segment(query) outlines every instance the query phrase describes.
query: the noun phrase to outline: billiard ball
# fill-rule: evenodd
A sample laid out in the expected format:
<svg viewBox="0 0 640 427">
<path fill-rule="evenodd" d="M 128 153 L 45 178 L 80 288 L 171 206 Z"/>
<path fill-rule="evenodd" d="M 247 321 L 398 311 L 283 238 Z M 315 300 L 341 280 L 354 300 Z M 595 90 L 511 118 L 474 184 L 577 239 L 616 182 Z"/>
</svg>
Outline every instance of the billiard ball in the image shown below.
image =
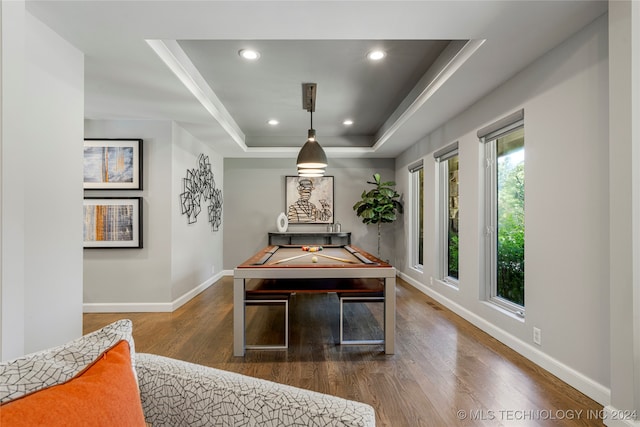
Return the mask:
<svg viewBox="0 0 640 427">
<path fill-rule="evenodd" d="M 318 258 L 315 256 L 314 255 L 311 259 L 312 263 L 316 263 L 318 262 Z"/>
</svg>

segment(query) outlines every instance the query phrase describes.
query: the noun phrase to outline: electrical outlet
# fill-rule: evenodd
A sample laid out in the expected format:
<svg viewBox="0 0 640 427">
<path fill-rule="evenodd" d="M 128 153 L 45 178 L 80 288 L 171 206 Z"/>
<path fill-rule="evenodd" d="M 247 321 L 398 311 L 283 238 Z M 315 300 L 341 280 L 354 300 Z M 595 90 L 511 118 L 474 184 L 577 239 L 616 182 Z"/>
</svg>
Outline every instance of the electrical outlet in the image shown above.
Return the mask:
<svg viewBox="0 0 640 427">
<path fill-rule="evenodd" d="M 212 265 L 211 270 L 211 274 L 215 274 L 215 265 Z"/>
<path fill-rule="evenodd" d="M 535 327 L 533 329 L 533 342 L 538 345 L 541 345 L 541 331 L 539 328 Z"/>
<path fill-rule="evenodd" d="M 430 280 L 430 285 L 433 285 L 433 278 L 431 275 Z"/>
</svg>

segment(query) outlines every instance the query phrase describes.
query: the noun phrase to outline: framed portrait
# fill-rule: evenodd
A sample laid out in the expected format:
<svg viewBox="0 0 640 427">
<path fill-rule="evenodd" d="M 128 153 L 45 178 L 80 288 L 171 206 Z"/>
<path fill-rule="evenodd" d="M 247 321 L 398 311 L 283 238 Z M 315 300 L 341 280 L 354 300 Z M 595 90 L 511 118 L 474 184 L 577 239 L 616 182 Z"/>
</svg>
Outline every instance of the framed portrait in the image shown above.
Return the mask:
<svg viewBox="0 0 640 427">
<path fill-rule="evenodd" d="M 101 198 L 95 197 L 89 197 L 84 199 L 83 213 L 84 221 L 83 236 L 84 248 L 142 248 L 142 197 L 128 197 L 124 198 L 108 197 Z"/>
<path fill-rule="evenodd" d="M 332 224 L 334 221 L 334 177 L 330 176 L 311 178 L 292 176 L 285 176 L 285 210 L 289 224 Z"/>
<path fill-rule="evenodd" d="M 84 139 L 83 183 L 86 190 L 108 190 L 112 189 L 119 190 L 142 190 L 142 139 Z"/>
</svg>

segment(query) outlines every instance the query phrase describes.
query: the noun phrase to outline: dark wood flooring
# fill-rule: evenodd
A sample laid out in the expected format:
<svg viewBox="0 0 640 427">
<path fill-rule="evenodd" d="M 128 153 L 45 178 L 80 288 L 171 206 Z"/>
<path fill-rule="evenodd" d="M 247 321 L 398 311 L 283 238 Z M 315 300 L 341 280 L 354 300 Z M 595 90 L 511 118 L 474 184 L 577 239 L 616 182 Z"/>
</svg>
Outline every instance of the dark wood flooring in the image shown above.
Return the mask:
<svg viewBox="0 0 640 427">
<path fill-rule="evenodd" d="M 339 346 L 339 304 L 335 294 L 298 294 L 292 297 L 290 312 L 290 342 L 288 350 L 248 350 L 245 357 L 233 357 L 233 279 L 225 277 L 173 313 L 96 313 L 84 315 L 84 332 L 88 333 L 118 319 L 127 318 L 133 320 L 136 351 L 158 354 L 368 403 L 375 408 L 378 426 L 408 427 L 429 426 L 604 426 L 599 417 L 602 406 L 518 354 L 404 282 L 398 279 L 396 355 L 385 355 L 382 345 L 364 346 Z M 275 343 L 282 338 L 283 312 L 275 308 L 256 307 L 247 312 L 248 340 Z M 351 338 L 374 337 L 382 332 L 371 319 L 381 319 L 380 303 L 363 306 L 349 305 L 346 320 L 368 318 L 370 327 L 346 329 Z"/>
</svg>

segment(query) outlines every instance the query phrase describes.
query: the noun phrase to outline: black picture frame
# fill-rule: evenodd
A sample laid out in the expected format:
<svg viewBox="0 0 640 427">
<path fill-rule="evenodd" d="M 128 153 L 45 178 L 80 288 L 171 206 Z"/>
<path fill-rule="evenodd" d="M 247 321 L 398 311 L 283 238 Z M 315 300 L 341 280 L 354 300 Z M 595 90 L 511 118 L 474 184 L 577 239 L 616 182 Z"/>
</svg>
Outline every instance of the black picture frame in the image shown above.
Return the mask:
<svg viewBox="0 0 640 427">
<path fill-rule="evenodd" d="M 142 139 L 112 139 L 86 138 L 84 141 L 83 186 L 85 190 L 142 190 L 143 186 L 142 177 L 142 155 L 143 143 Z"/>
<path fill-rule="evenodd" d="M 83 216 L 84 220 L 83 231 L 83 247 L 89 249 L 139 248 L 143 248 L 142 231 L 142 197 L 85 197 L 83 203 Z"/>
</svg>

